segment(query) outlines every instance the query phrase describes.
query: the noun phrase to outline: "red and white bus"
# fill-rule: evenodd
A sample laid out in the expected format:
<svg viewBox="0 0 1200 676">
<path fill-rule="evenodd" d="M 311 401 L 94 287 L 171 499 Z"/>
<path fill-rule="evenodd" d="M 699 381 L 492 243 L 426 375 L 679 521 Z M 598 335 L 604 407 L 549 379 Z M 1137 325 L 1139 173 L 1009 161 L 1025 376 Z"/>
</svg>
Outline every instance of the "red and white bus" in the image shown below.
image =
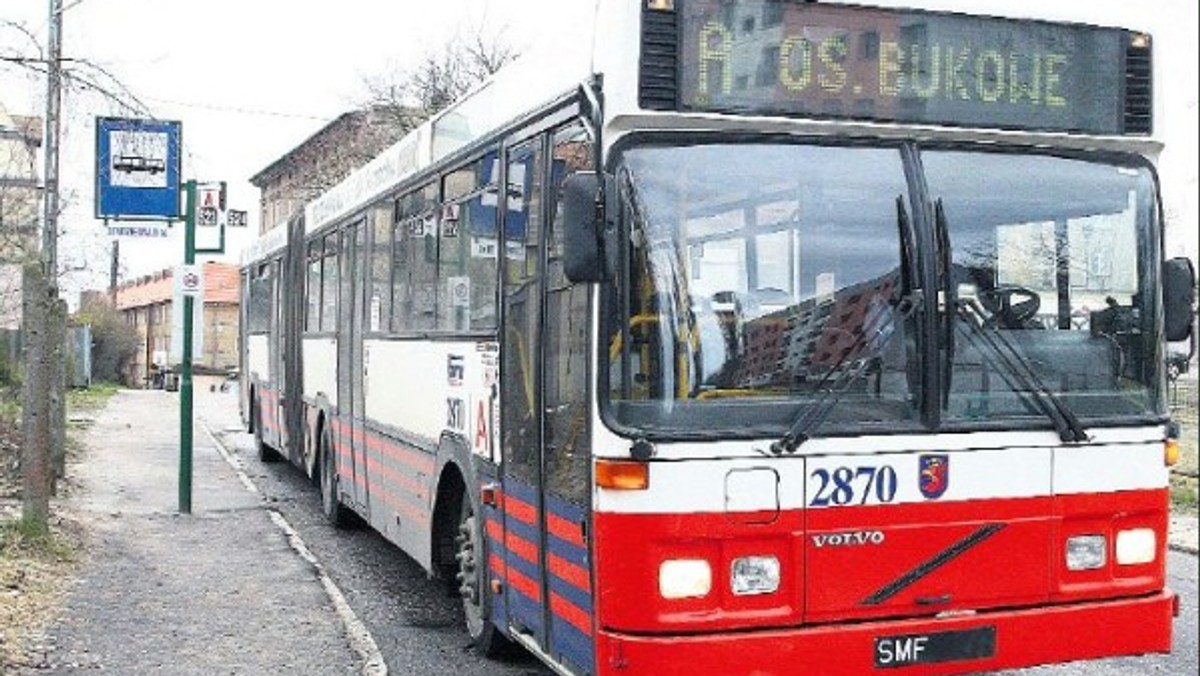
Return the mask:
<svg viewBox="0 0 1200 676">
<path fill-rule="evenodd" d="M 947 1 L 923 9 L 764 0 L 601 1 L 578 22 L 415 131 L 259 241 L 245 259 L 243 409 L 266 459 L 281 454 L 319 482 L 328 519 L 364 521 L 461 594 L 469 634 L 484 654 L 515 641 L 562 674 L 952 674 L 1169 650 L 1177 599 L 1165 586 L 1168 468 L 1176 447 L 1164 397 L 1163 342 L 1191 335 L 1192 265 L 1163 257 L 1150 35 L 1070 21 L 1087 7 L 1063 2 L 1044 18 L 962 15 Z"/>
</svg>

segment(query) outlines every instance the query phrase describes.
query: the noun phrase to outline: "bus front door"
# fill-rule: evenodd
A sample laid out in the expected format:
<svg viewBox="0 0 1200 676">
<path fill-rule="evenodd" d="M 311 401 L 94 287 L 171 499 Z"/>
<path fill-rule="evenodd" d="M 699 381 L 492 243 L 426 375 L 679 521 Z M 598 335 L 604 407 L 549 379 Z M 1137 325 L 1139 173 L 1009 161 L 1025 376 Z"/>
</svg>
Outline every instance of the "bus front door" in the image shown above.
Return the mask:
<svg viewBox="0 0 1200 676">
<path fill-rule="evenodd" d="M 503 458 L 504 522 L 505 606 L 510 631 L 534 642 L 544 651 L 547 645 L 544 543 L 545 533 L 542 494 L 541 450 L 542 446 L 542 393 L 540 389 L 542 273 L 540 226 L 542 221 L 541 188 L 537 170 L 544 161 L 544 138 L 538 137 L 508 150 L 507 176 L 529 176 L 531 185 L 522 199 L 510 196 L 505 215 L 505 251 L 513 252 L 501 258 L 504 267 L 503 312 L 501 344 L 501 434 Z"/>
<path fill-rule="evenodd" d="M 363 389 L 363 348 L 365 272 L 367 266 L 353 264 L 365 249 L 365 224 L 361 221 L 342 230 L 339 243 L 340 261 L 337 345 L 338 364 L 336 445 L 339 458 L 341 491 L 353 504 L 355 510 L 369 519 L 368 509 L 369 501 L 366 465 L 365 421 L 365 401 Z"/>
<path fill-rule="evenodd" d="M 504 274 L 501 373 L 501 435 L 503 452 L 505 597 L 508 627 L 572 673 L 595 673 L 591 645 L 592 586 L 586 530 L 588 520 L 590 449 L 587 426 L 588 287 L 568 283 L 561 269 L 562 236 L 552 227 L 555 188 L 567 173 L 585 168 L 574 163 L 588 159 L 587 137 L 579 124 L 569 124 L 508 149 L 507 165 L 508 202 L 504 217 Z"/>
</svg>

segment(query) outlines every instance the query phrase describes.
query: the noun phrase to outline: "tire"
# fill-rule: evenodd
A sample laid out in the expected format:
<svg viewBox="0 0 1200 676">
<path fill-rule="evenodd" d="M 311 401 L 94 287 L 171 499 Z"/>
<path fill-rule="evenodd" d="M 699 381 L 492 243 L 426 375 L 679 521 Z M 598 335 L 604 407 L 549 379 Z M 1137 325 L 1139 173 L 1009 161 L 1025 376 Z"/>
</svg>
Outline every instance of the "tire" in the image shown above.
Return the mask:
<svg viewBox="0 0 1200 676">
<path fill-rule="evenodd" d="M 261 462 L 268 463 L 276 462 L 281 459 L 279 453 L 266 444 L 263 438 L 262 415 L 261 404 L 256 396 L 253 402 L 253 429 L 255 445 L 258 458 Z"/>
<path fill-rule="evenodd" d="M 319 469 L 319 482 L 322 501 L 322 512 L 327 522 L 337 528 L 346 528 L 351 525 L 352 517 L 348 508 L 341 503 L 339 493 L 340 479 L 336 470 L 335 453 L 329 431 L 327 427 L 323 427 L 320 438 Z"/>
<path fill-rule="evenodd" d="M 460 597 L 464 614 L 465 627 L 476 652 L 486 657 L 494 657 L 510 652 L 513 645 L 502 633 L 491 620 L 492 595 L 487 582 L 487 553 L 484 546 L 482 523 L 477 517 L 469 494 L 463 493 L 455 538 L 455 555 L 457 592 Z"/>
</svg>

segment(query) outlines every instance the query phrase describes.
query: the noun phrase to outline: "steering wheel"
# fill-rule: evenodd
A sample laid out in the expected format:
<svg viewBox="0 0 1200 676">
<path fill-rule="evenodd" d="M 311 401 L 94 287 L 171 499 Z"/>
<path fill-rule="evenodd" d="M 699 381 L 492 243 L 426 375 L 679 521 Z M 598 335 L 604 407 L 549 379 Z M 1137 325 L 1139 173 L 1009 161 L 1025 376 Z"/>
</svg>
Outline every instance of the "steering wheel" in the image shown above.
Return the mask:
<svg viewBox="0 0 1200 676">
<path fill-rule="evenodd" d="M 1035 292 L 1025 287 L 1017 285 L 999 285 L 999 286 L 979 292 L 979 300 L 993 314 L 984 324 L 988 326 L 994 326 L 1004 329 L 1024 329 L 1031 328 L 1030 323 L 1040 307 L 1040 296 Z"/>
</svg>

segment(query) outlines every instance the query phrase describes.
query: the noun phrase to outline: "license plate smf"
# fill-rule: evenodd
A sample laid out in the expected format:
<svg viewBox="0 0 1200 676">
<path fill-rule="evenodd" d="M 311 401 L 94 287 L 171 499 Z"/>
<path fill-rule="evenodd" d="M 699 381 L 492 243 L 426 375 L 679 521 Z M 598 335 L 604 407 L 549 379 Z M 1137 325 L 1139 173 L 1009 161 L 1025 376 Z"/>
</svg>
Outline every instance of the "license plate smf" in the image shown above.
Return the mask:
<svg viewBox="0 0 1200 676">
<path fill-rule="evenodd" d="M 996 639 L 996 630 L 993 625 L 974 629 L 877 637 L 874 642 L 874 662 L 876 668 L 897 668 L 920 664 L 927 664 L 992 657 L 995 653 Z"/>
</svg>

